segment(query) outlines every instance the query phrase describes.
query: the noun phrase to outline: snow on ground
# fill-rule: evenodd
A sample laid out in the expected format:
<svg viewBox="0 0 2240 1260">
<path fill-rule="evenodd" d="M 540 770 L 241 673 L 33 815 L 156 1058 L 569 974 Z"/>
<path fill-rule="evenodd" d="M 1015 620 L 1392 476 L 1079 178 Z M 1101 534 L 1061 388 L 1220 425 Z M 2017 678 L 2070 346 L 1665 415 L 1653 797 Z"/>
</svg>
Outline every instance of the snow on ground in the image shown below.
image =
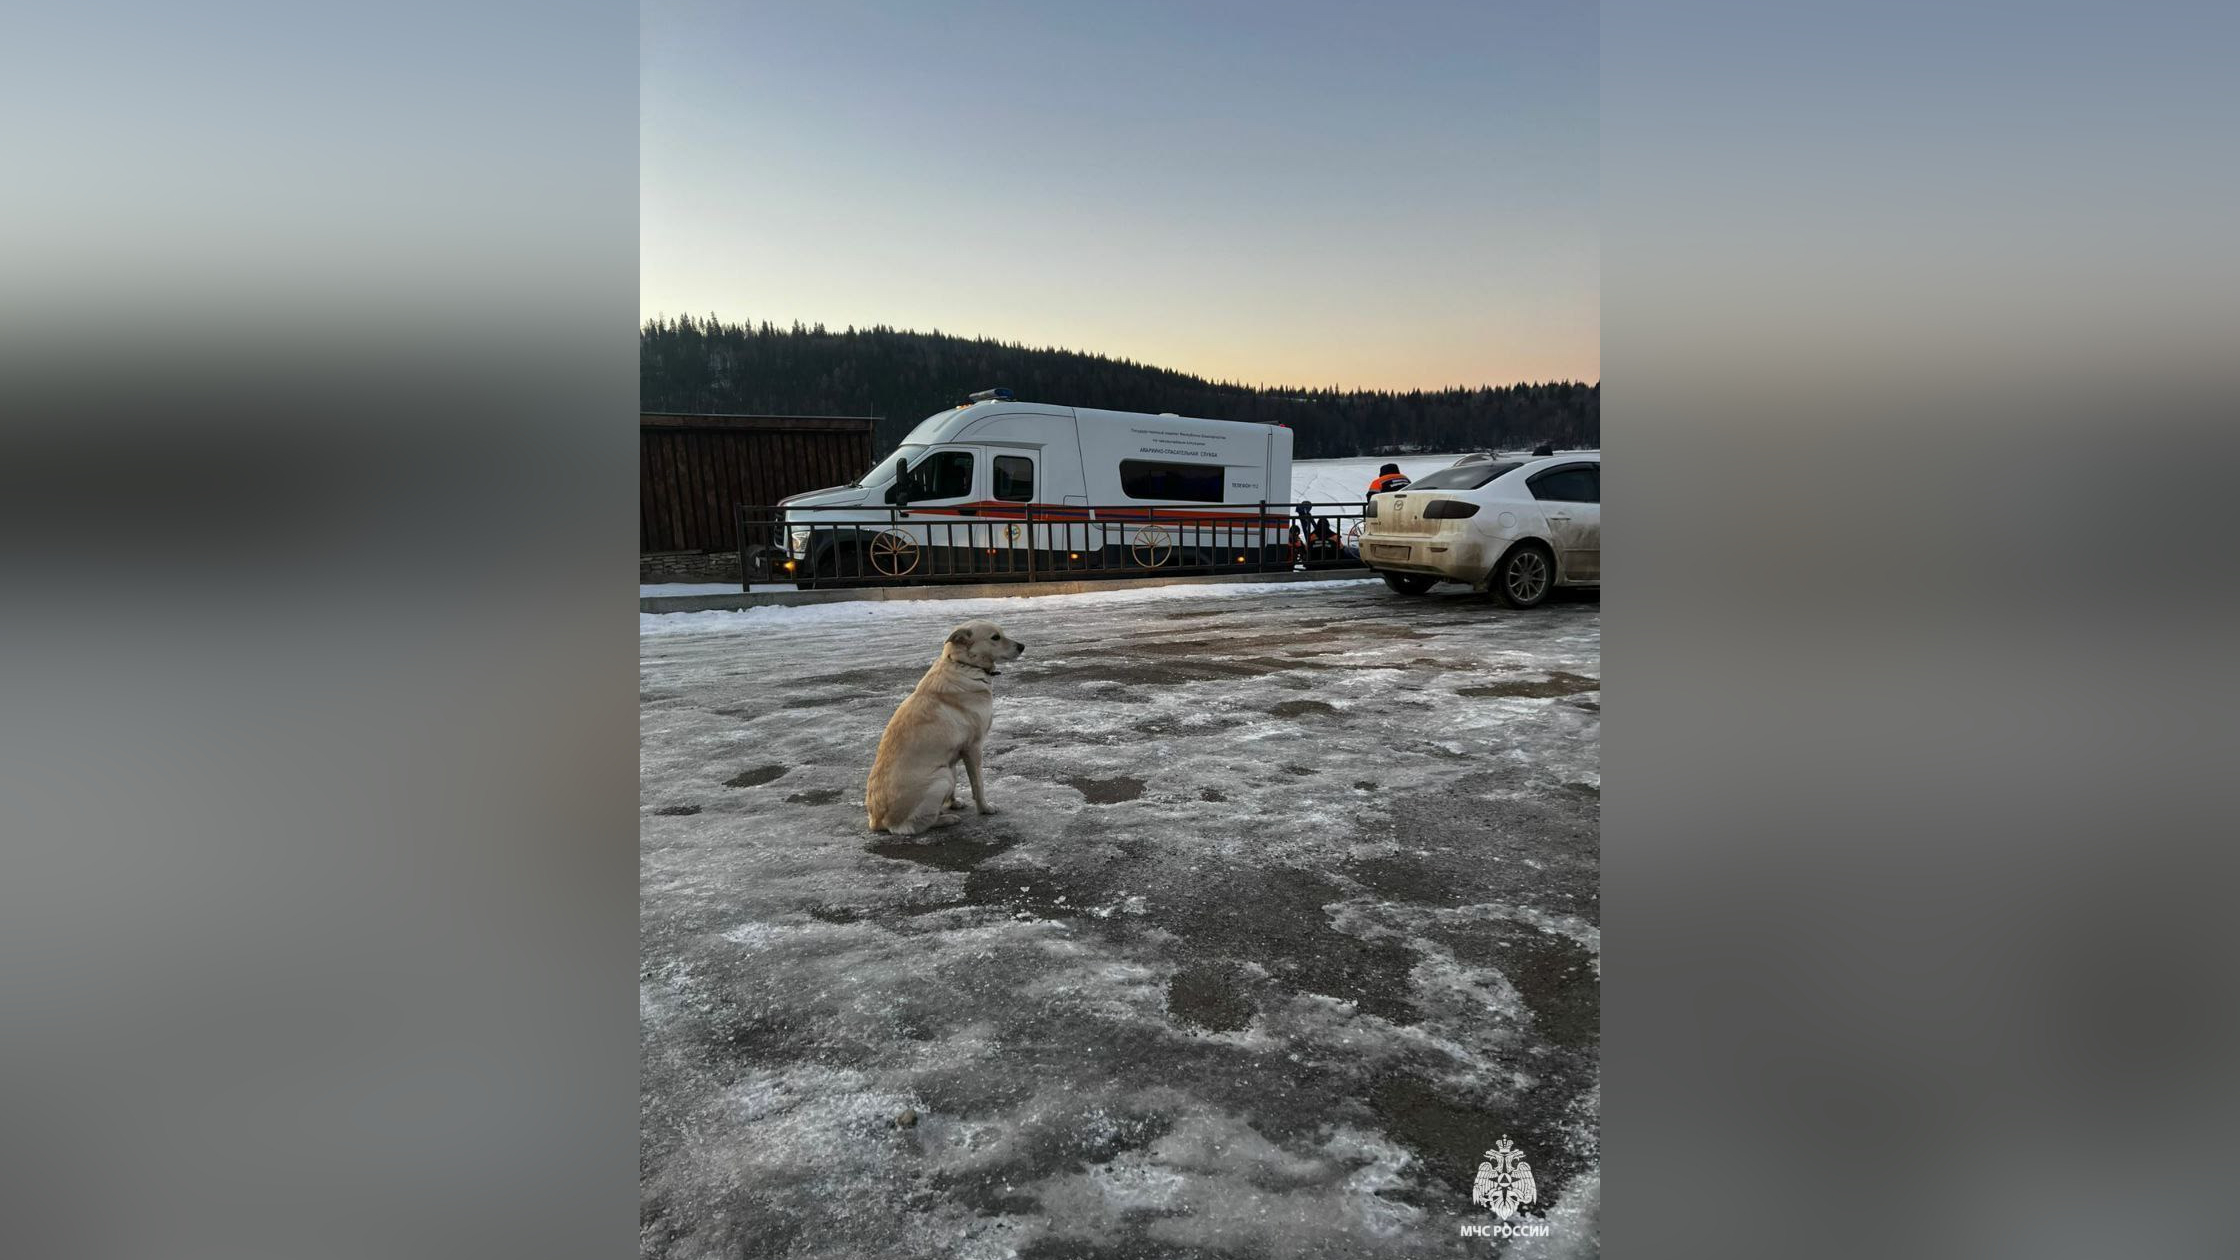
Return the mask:
<svg viewBox="0 0 2240 1260">
<path fill-rule="evenodd" d="M 1384 463 L 1397 463 L 1404 474 L 1412 479 L 1452 465 L 1461 457 L 1461 453 L 1359 457 L 1325 460 L 1295 461 L 1293 465 L 1291 502 L 1307 500 L 1319 503 L 1359 503 L 1365 498 L 1368 486 Z"/>
<path fill-rule="evenodd" d="M 1530 1161 L 1555 1238 L 1532 1240 L 1535 1254 L 1593 1254 L 1599 1194 L 1599 607 L 1585 600 L 1508 613 L 1464 593 L 1405 600 L 1373 582 L 1163 588 L 1013 599 L 860 603 L 641 618 L 642 1250 L 649 1256 L 1492 1256 L 1505 1244 L 1461 1237 L 1458 1226 L 1493 1222 L 1468 1199 L 1481 1153 L 1508 1135 Z M 1030 648 L 999 680 L 987 786 L 1000 814 L 908 841 L 866 832 L 861 787 L 880 731 L 953 624 L 990 615 Z"/>
<path fill-rule="evenodd" d="M 1453 465 L 1464 452 L 1438 454 L 1351 457 L 1341 459 L 1294 461 L 1291 501 L 1309 500 L 1320 503 L 1356 503 L 1362 500 L 1370 483 L 1385 463 L 1396 463 L 1404 474 L 1413 479 Z M 1494 452 L 1502 458 L 1530 459 L 1523 451 Z"/>
<path fill-rule="evenodd" d="M 640 597 L 709 595 L 714 594 L 739 594 L 743 590 L 738 582 L 724 583 L 688 583 L 640 584 Z M 756 592 L 794 591 L 798 589 L 796 584 L 789 582 L 776 584 L 756 584 L 746 589 Z"/>
<path fill-rule="evenodd" d="M 1087 592 L 1062 596 L 1036 595 L 1032 586 L 1018 584 L 1019 594 L 937 601 L 950 626 L 979 616 L 999 619 L 1026 609 L 1046 609 L 1043 600 L 1061 599 L 1069 613 L 1184 600 L 1313 598 L 1331 588 L 1371 586 L 1384 589 L 1379 578 L 1338 578 L 1304 583 L 1193 583 Z M 700 633 L 721 629 L 751 630 L 767 625 L 857 625 L 884 621 L 893 614 L 885 601 L 840 601 L 818 604 L 664 614 L 640 614 L 642 637 Z M 1147 615 L 1161 615 L 1155 608 Z"/>
</svg>

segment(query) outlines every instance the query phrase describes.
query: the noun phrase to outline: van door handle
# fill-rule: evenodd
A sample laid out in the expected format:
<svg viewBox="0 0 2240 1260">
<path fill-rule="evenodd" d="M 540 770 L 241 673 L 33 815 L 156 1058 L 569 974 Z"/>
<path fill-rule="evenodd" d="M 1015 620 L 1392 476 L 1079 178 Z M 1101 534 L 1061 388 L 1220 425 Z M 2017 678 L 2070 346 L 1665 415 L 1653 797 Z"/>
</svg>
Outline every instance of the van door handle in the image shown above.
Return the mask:
<svg viewBox="0 0 2240 1260">
<path fill-rule="evenodd" d="M 1560 513 L 1546 513 L 1546 519 L 1553 521 L 1568 521 L 1573 518 L 1568 514 Z"/>
</svg>

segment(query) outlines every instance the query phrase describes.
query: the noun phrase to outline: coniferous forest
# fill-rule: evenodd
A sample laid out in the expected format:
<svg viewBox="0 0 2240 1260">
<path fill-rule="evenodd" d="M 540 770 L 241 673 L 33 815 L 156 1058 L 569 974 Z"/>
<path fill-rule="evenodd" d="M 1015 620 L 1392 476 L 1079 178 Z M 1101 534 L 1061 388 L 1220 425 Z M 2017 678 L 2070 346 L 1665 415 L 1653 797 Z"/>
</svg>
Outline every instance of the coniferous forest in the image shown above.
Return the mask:
<svg viewBox="0 0 2240 1260">
<path fill-rule="evenodd" d="M 1599 383 L 1560 382 L 1399 392 L 1304 386 L 1265 388 L 1218 382 L 1102 355 L 878 327 L 832 331 L 821 325 L 726 324 L 711 318 L 649 319 L 641 329 L 641 409 L 666 412 L 881 416 L 875 445 L 888 451 L 925 416 L 965 401 L 967 393 L 992 387 L 1009 388 L 1019 399 L 1116 410 L 1287 424 L 1295 433 L 1295 459 L 1328 458 L 1398 452 L 1530 447 L 1545 442 L 1564 448 L 1599 447 Z"/>
</svg>

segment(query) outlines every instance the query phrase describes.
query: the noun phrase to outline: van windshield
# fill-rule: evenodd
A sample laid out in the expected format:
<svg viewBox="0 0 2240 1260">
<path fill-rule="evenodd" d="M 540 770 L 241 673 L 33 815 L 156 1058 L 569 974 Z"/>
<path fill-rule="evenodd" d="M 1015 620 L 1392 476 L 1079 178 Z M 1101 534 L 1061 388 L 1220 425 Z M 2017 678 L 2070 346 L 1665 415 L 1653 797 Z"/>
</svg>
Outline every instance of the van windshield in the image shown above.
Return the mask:
<svg viewBox="0 0 2240 1260">
<path fill-rule="evenodd" d="M 932 443 L 941 424 L 963 408 L 951 408 L 928 417 L 924 420 L 902 439 L 902 445 L 922 447 Z"/>
<path fill-rule="evenodd" d="M 914 463 L 932 441 L 941 424 L 963 408 L 952 408 L 931 415 L 905 435 L 897 449 L 878 461 L 871 470 L 850 484 L 851 488 L 884 486 L 893 480 L 893 462 L 898 455 Z"/>
<path fill-rule="evenodd" d="M 914 464 L 926 448 L 922 445 L 905 444 L 899 447 L 877 463 L 850 486 L 861 488 L 876 488 L 885 486 L 893 481 L 895 470 L 895 461 L 899 458 Z"/>
</svg>

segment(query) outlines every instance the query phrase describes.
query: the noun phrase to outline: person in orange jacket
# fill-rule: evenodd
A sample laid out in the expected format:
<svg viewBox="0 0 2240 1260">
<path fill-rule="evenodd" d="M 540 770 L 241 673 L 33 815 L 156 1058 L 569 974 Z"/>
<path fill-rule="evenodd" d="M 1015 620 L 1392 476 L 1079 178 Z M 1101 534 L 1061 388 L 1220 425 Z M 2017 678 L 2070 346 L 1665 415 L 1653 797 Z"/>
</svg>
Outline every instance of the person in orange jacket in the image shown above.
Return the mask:
<svg viewBox="0 0 2240 1260">
<path fill-rule="evenodd" d="M 1368 494 L 1374 494 L 1406 488 L 1410 483 L 1410 479 L 1400 472 L 1398 465 L 1393 463 L 1386 463 L 1381 468 L 1377 477 L 1373 479 L 1368 488 Z"/>
</svg>

